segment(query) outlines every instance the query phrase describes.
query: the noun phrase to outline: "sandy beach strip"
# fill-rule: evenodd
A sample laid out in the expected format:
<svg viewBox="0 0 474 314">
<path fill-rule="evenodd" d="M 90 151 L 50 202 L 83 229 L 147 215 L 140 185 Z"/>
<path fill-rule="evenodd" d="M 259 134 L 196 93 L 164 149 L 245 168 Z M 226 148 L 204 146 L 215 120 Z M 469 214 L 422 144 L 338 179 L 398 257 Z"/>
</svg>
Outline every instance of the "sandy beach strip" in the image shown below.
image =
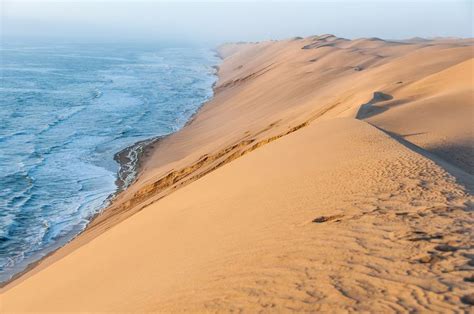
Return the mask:
<svg viewBox="0 0 474 314">
<path fill-rule="evenodd" d="M 472 208 L 472 161 L 473 67 L 472 40 L 447 40 L 391 42 L 375 38 L 348 40 L 329 35 L 301 39 L 225 45 L 218 50 L 224 59 L 213 97 L 184 129 L 148 146 L 136 181 L 127 189 L 73 241 L 44 260 L 23 276 L 2 289 L 1 301 L 4 311 L 200 311 L 243 310 L 398 311 L 411 310 L 449 312 L 467 310 L 473 293 Z"/>
</svg>

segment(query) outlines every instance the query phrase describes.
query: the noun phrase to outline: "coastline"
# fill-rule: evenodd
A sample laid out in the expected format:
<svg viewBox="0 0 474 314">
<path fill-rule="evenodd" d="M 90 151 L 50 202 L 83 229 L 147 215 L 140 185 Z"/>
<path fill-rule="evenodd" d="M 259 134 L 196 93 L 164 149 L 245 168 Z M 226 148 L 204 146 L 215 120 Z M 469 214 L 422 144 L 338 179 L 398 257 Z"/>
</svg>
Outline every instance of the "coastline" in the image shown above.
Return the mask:
<svg viewBox="0 0 474 314">
<path fill-rule="evenodd" d="M 117 194 L 126 189 L 129 185 L 133 183 L 136 178 L 140 169 L 140 165 L 143 163 L 142 159 L 144 154 L 160 140 L 165 136 L 157 136 L 149 139 L 142 140 L 135 143 L 129 146 L 118 152 L 114 155 L 114 159 L 119 165 L 119 169 L 117 173 L 117 178 L 116 182 L 117 190 L 113 193 L 106 199 L 113 200 Z"/>
<path fill-rule="evenodd" d="M 40 265 L 45 260 L 51 257 L 64 247 L 73 241 L 88 229 L 90 224 L 104 211 L 111 205 L 116 197 L 121 193 L 126 190 L 127 187 L 135 181 L 140 169 L 140 165 L 143 165 L 143 157 L 154 147 L 154 145 L 165 136 L 159 136 L 144 140 L 139 141 L 119 151 L 114 155 L 114 159 L 119 165 L 119 170 L 117 171 L 116 190 L 107 197 L 104 201 L 104 207 L 97 213 L 91 217 L 86 227 L 74 237 L 63 245 L 49 252 L 42 257 L 30 263 L 21 271 L 16 273 L 8 280 L 0 282 L 0 292 L 5 287 L 26 275 Z"/>
<path fill-rule="evenodd" d="M 222 59 L 212 99 L 202 105 L 182 129 L 145 146 L 136 181 L 117 196 L 107 211 L 97 217 L 80 236 L 3 289 L 10 308 L 63 309 L 64 304 L 79 310 L 208 311 L 224 310 L 235 304 L 250 309 L 264 308 L 268 303 L 276 310 L 295 309 L 343 310 L 392 309 L 461 309 L 467 284 L 459 265 L 466 265 L 468 234 L 460 232 L 469 224 L 469 183 L 464 187 L 459 183 L 472 182 L 472 177 L 456 164 L 457 151 L 452 152 L 453 158 L 443 159 L 430 147 L 446 137 L 451 145 L 463 143 L 469 107 L 471 53 L 469 40 L 402 44 L 375 39 L 347 40 L 328 35 L 284 41 L 226 45 L 220 48 Z M 441 85 L 458 110 L 448 134 L 438 121 L 453 113 L 446 105 L 446 95 L 438 93 Z M 360 109 L 379 91 L 392 97 L 376 103 L 361 114 Z M 75 282 L 74 288 L 64 290 L 63 281 Z M 440 282 L 449 282 L 453 289 L 444 290 Z M 424 120 L 423 130 L 416 129 L 421 116 Z M 216 302 L 216 297 L 230 301 Z"/>
<path fill-rule="evenodd" d="M 136 142 L 118 152 L 114 155 L 114 159 L 119 165 L 116 183 L 118 189 L 107 198 L 112 200 L 128 187 L 136 180 L 146 161 L 146 159 L 159 143 L 159 141 L 179 131 L 178 129 L 177 131 L 164 135 L 157 136 Z M 211 87 L 212 91 L 212 95 L 209 99 L 205 101 L 193 112 L 189 118 L 181 128 L 181 129 L 187 126 L 192 122 L 209 100 L 213 98 L 218 80 L 219 65 L 213 65 L 212 67 L 215 71 L 213 75 L 217 78 Z M 211 49 L 222 63 L 223 58 L 216 49 Z"/>
<path fill-rule="evenodd" d="M 119 165 L 116 184 L 117 186 L 117 191 L 111 194 L 108 199 L 113 200 L 119 193 L 123 191 L 135 181 L 143 168 L 146 159 L 155 148 L 159 141 L 179 131 L 178 129 L 177 131 L 164 135 L 156 136 L 143 140 L 134 143 L 118 152 L 114 155 L 114 159 Z M 219 79 L 218 73 L 219 71 L 219 65 L 213 65 L 212 67 L 215 71 L 213 75 L 217 78 L 211 87 L 212 91 L 212 96 L 201 104 L 191 115 L 181 128 L 181 129 L 187 126 L 192 122 L 209 100 L 213 98 L 215 93 L 215 87 Z M 221 62 L 224 60 L 216 49 L 210 49 Z"/>
<path fill-rule="evenodd" d="M 179 132 L 180 129 L 174 132 L 164 135 L 155 136 L 150 138 L 138 141 L 115 153 L 113 159 L 118 163 L 119 167 L 115 183 L 117 187 L 115 191 L 108 196 L 104 201 L 103 208 L 90 218 L 86 227 L 79 233 L 64 244 L 46 254 L 42 257 L 28 264 L 23 270 L 16 273 L 8 280 L 0 282 L 0 292 L 7 286 L 23 279 L 23 277 L 40 266 L 42 262 L 52 257 L 65 247 L 74 241 L 89 229 L 96 219 L 111 207 L 118 196 L 125 191 L 131 185 L 135 182 L 140 174 L 147 159 L 158 144 L 162 140 L 174 133 Z M 212 99 L 215 92 L 215 87 L 219 78 L 218 73 L 219 69 L 219 65 L 213 65 L 212 67 L 215 71 L 213 75 L 217 78 L 211 87 L 213 95 L 209 99 L 205 101 L 193 112 L 189 118 L 181 128 L 182 129 L 191 123 L 198 114 L 201 109 Z M 221 62 L 223 59 L 216 49 L 211 49 Z"/>
</svg>

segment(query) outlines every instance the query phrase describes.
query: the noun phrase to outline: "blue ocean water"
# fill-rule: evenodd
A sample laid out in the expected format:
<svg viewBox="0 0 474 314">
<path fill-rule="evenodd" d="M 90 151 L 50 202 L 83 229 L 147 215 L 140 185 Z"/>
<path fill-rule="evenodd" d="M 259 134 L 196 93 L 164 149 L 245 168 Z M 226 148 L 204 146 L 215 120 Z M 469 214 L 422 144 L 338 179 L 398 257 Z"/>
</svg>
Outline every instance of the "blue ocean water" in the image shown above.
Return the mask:
<svg viewBox="0 0 474 314">
<path fill-rule="evenodd" d="M 62 245 L 83 230 L 91 217 L 105 206 L 109 195 L 116 191 L 118 165 L 113 158 L 115 153 L 140 140 L 171 133 L 181 128 L 202 103 L 212 96 L 212 85 L 216 80 L 213 67 L 218 61 L 210 49 L 195 47 L 171 47 L 166 45 L 150 44 L 2 44 L 0 71 L 0 281 L 6 280 L 29 264 Z"/>
</svg>

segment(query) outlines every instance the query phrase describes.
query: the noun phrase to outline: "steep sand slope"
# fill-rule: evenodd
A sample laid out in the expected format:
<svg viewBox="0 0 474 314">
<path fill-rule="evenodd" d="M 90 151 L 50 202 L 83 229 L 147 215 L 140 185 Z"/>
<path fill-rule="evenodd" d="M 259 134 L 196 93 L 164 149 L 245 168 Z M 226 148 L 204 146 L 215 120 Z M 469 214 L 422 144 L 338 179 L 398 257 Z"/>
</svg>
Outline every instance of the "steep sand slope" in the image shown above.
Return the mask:
<svg viewBox="0 0 474 314">
<path fill-rule="evenodd" d="M 298 309 L 384 309 L 400 307 L 437 310 L 461 308 L 460 295 L 469 293 L 472 280 L 473 253 L 468 253 L 470 212 L 466 212 L 467 190 L 472 190 L 472 119 L 473 109 L 472 40 L 451 40 L 388 42 L 375 38 L 350 40 L 324 35 L 297 40 L 228 45 L 218 49 L 224 60 L 219 70 L 219 79 L 214 96 L 184 129 L 160 141 L 149 149 L 138 180 L 115 200 L 79 237 L 2 290 L 2 298 L 8 309 L 52 309 L 129 310 L 188 309 L 274 306 Z M 314 224 L 310 221 L 319 215 L 339 216 L 344 216 L 325 223 Z M 439 168 L 444 167 L 454 178 Z"/>
<path fill-rule="evenodd" d="M 215 97 L 203 107 L 193 121 L 182 130 L 160 141 L 149 152 L 149 156 L 136 183 L 127 191 L 121 194 L 113 205 L 90 227 L 91 237 L 167 194 L 171 191 L 238 157 L 243 153 L 316 120 L 337 117 L 356 117 L 361 105 L 371 100 L 374 92 L 380 91 L 392 96 L 393 100 L 382 107 L 383 114 L 371 115 L 368 120 L 376 125 L 396 133 L 437 154 L 466 172 L 471 172 L 472 150 L 469 150 L 469 137 L 472 141 L 472 120 L 474 107 L 472 78 L 473 40 L 448 40 L 413 42 L 388 42 L 376 38 L 349 40 L 329 35 L 323 35 L 297 40 L 264 42 L 253 44 L 232 44 L 221 47 L 218 52 L 225 58 L 219 70 L 219 80 L 215 90 Z"/>
<path fill-rule="evenodd" d="M 473 273 L 468 271 L 474 252 L 469 246 L 473 219 L 466 207 L 467 195 L 451 176 L 431 161 L 410 150 L 380 131 L 364 122 L 348 118 L 342 118 L 315 123 L 266 145 L 224 166 L 148 207 L 47 268 L 7 291 L 2 295 L 3 311 L 163 311 L 268 310 L 322 311 L 365 310 L 376 312 L 412 310 L 444 312 L 469 310 L 460 298 L 474 291 L 472 283 L 462 280 Z"/>
</svg>

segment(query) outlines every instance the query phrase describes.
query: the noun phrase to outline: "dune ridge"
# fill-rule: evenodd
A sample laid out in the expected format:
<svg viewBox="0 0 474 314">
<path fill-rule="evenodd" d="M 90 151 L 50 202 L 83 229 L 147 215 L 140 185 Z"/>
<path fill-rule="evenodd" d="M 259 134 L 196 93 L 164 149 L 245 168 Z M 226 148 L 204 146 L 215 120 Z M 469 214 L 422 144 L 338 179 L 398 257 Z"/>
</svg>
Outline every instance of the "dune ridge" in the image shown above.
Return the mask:
<svg viewBox="0 0 474 314">
<path fill-rule="evenodd" d="M 255 43 L 226 44 L 218 49 L 223 59 L 214 96 L 184 129 L 152 144 L 145 152 L 145 158 L 137 180 L 114 200 L 113 204 L 94 220 L 83 234 L 2 290 L 2 302 L 6 311 L 37 310 L 120 311 L 210 311 L 255 309 L 307 311 L 385 311 L 428 310 L 438 312 L 466 311 L 473 298 L 472 206 L 473 114 L 473 39 L 414 40 L 395 42 L 375 38 L 347 40 L 329 34 L 300 39 Z"/>
</svg>

